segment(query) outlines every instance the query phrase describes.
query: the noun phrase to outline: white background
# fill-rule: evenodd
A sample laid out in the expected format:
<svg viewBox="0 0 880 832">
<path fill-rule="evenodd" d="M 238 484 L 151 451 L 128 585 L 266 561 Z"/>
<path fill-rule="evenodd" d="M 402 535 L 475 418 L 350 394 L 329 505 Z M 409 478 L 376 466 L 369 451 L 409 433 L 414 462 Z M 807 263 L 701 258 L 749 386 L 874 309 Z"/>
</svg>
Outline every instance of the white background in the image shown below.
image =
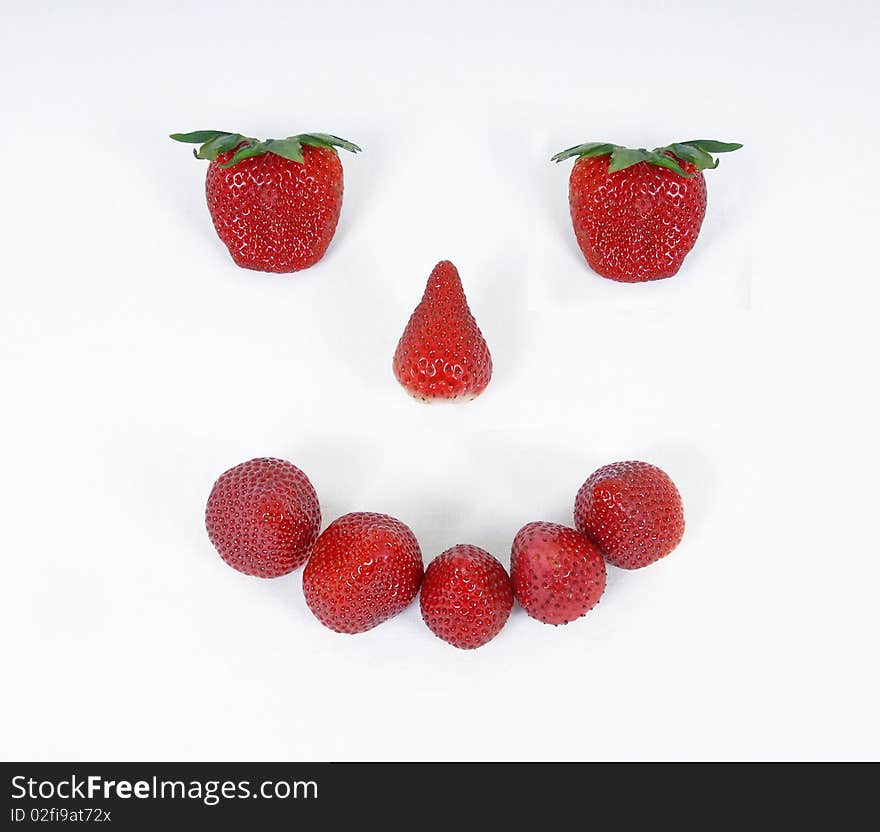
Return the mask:
<svg viewBox="0 0 880 832">
<path fill-rule="evenodd" d="M 709 4 L 673 10 L 657 2 L 212 2 L 8 4 L 0 37 L 2 84 L 2 481 L 3 757 L 26 759 L 303 759 L 876 758 L 878 754 L 878 338 L 877 5 L 870 2 Z M 683 544 L 669 559 L 639 572 L 615 571 L 599 607 L 578 623 L 552 629 L 515 611 L 501 636 L 480 651 L 459 652 L 430 635 L 416 607 L 367 634 L 345 638 L 321 627 L 303 604 L 300 571 L 275 582 L 246 578 L 221 563 L 203 531 L 203 505 L 216 475 L 260 454 L 286 457 L 308 472 L 321 498 L 325 523 L 348 510 L 387 511 L 414 528 L 427 561 L 453 543 L 473 542 L 508 562 L 511 539 L 522 524 L 539 519 L 570 523 L 574 492 L 596 466 L 621 459 L 647 459 L 667 469 L 684 495 L 688 527 Z M 278 277 L 237 269 L 214 234 L 202 195 L 205 167 L 166 134 L 208 127 L 270 137 L 317 129 L 361 143 L 362 156 L 343 154 L 347 192 L 339 231 L 325 259 L 307 272 Z M 652 285 L 618 285 L 589 272 L 574 241 L 567 213 L 567 165 L 549 164 L 553 152 L 591 139 L 649 146 L 702 137 L 746 143 L 708 174 L 709 208 L 700 239 L 678 276 Z M 453 259 L 496 360 L 487 393 L 466 406 L 424 406 L 404 395 L 390 371 L 393 349 L 434 263 Z"/>
</svg>

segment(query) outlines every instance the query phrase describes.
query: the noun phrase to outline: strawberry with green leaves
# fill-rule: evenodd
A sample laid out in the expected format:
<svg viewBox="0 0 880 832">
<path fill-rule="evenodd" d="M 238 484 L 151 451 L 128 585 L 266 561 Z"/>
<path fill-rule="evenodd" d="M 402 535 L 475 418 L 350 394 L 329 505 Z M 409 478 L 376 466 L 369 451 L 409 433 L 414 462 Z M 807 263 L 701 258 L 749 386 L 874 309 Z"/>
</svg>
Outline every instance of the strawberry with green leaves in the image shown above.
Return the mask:
<svg viewBox="0 0 880 832">
<path fill-rule="evenodd" d="M 712 154 L 735 151 L 743 145 L 712 140 L 692 140 L 650 150 L 628 148 L 608 143 L 596 142 L 575 146 L 556 154 L 552 160 L 558 162 L 576 156 L 569 184 L 570 212 L 577 241 L 590 267 L 602 276 L 621 282 L 641 282 L 670 277 L 677 273 L 685 257 L 695 244 L 706 211 L 706 186 L 702 171 L 718 167 L 718 161 Z"/>
<path fill-rule="evenodd" d="M 349 141 L 327 134 L 310 133 L 262 141 L 239 134 L 220 131 L 198 131 L 170 136 L 177 141 L 202 145 L 193 155 L 210 162 L 206 182 L 207 203 L 216 230 L 236 264 L 244 268 L 277 273 L 295 272 L 315 264 L 325 253 L 333 237 L 341 212 L 343 193 L 343 169 L 336 148 L 357 152 L 361 149 Z"/>
</svg>

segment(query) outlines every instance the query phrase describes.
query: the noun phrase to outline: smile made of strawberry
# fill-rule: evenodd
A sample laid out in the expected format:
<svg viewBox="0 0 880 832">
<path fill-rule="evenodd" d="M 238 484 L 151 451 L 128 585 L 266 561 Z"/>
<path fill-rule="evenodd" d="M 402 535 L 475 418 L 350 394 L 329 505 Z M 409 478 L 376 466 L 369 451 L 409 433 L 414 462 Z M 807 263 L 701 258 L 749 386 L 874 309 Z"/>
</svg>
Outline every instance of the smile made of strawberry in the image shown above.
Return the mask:
<svg viewBox="0 0 880 832">
<path fill-rule="evenodd" d="M 321 511 L 316 492 L 305 473 L 293 464 L 278 458 L 259 458 L 234 466 L 219 477 L 209 495 L 204 519 L 209 537 L 225 563 L 239 571 L 262 579 L 282 576 L 305 564 L 301 585 L 308 608 L 323 625 L 339 633 L 354 634 L 369 631 L 408 608 L 421 590 L 420 608 L 425 625 L 439 638 L 460 649 L 475 649 L 488 643 L 503 630 L 516 599 L 530 617 L 547 624 L 562 625 L 586 615 L 599 601 L 606 587 L 606 562 L 624 569 L 639 569 L 667 556 L 681 541 L 685 527 L 682 500 L 672 479 L 658 467 L 641 461 L 616 462 L 596 470 L 585 482 L 575 498 L 574 517 L 576 529 L 549 522 L 530 522 L 516 534 L 511 550 L 509 573 L 491 553 L 470 544 L 458 544 L 442 553 L 424 570 L 420 545 L 413 531 L 401 521 L 383 513 L 357 511 L 336 518 L 320 535 Z"/>
<path fill-rule="evenodd" d="M 334 235 L 341 211 L 343 195 L 343 171 L 336 147 L 355 153 L 361 148 L 346 140 L 329 134 L 307 133 L 276 139 L 260 140 L 240 134 L 221 131 L 197 131 L 169 136 L 176 141 L 201 145 L 193 156 L 210 161 L 206 179 L 207 204 L 217 233 L 237 265 L 245 268 L 274 273 L 289 273 L 308 268 L 322 258 Z"/>
<path fill-rule="evenodd" d="M 576 156 L 569 183 L 570 212 L 576 239 L 590 267 L 600 275 L 621 282 L 642 282 L 670 277 L 677 273 L 684 259 L 695 244 L 705 213 L 707 196 L 703 170 L 716 168 L 719 162 L 712 154 L 731 152 L 741 148 L 741 144 L 707 140 L 689 140 L 650 150 L 600 142 L 586 143 L 569 148 L 551 157 L 556 163 Z"/>
</svg>

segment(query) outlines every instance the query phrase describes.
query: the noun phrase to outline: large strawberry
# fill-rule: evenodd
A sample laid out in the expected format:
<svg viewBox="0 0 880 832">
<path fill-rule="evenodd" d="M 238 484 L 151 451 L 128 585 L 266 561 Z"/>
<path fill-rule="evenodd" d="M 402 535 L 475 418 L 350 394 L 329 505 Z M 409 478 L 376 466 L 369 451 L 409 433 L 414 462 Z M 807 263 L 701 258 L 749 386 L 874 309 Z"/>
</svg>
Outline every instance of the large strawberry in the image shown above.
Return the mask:
<svg viewBox="0 0 880 832">
<path fill-rule="evenodd" d="M 669 554 L 681 541 L 685 526 L 682 503 L 678 490 L 669 476 L 658 467 L 638 460 L 609 464 L 594 472 L 581 487 L 575 500 L 574 517 L 577 528 L 596 542 L 608 562 L 625 569 L 636 569 L 650 564 Z"/>
<path fill-rule="evenodd" d="M 307 476 L 295 466 L 283 459 L 259 458 L 240 464 L 222 474 L 213 487 L 206 507 L 206 525 L 209 536 L 222 558 L 231 566 L 246 574 L 267 578 L 277 577 L 288 573 L 304 563 L 319 533 L 321 516 L 317 495 Z"/>
<path fill-rule="evenodd" d="M 457 269 L 450 261 L 442 261 L 435 266 L 429 278 L 422 298 L 412 315 L 398 344 L 393 360 L 394 373 L 403 387 L 416 398 L 426 401 L 441 399 L 470 399 L 481 393 L 490 382 L 492 371 L 492 361 L 488 346 L 469 308 Z"/>
<path fill-rule="evenodd" d="M 420 598 L 420 606 L 423 619 L 430 630 L 441 639 L 458 648 L 473 649 L 484 645 L 498 634 L 506 623 L 512 609 L 514 597 L 510 579 L 502 564 L 490 554 L 473 545 L 459 544 L 445 551 L 429 564 L 423 579 Z"/>
<path fill-rule="evenodd" d="M 516 597 L 528 615 L 542 622 L 555 625 L 565 624 L 584 615 L 597 604 L 606 586 L 606 568 L 600 552 L 591 540 L 576 530 L 557 524 L 545 522 L 532 522 L 521 528 L 514 539 L 511 555 L 511 576 Z"/>
<path fill-rule="evenodd" d="M 210 160 L 206 182 L 207 203 L 217 233 L 239 266 L 266 272 L 287 273 L 307 268 L 321 259 L 333 237 L 341 211 L 343 192 L 343 171 L 336 146 L 356 153 L 360 148 L 350 142 L 328 134 L 306 134 L 262 141 L 239 134 L 216 131 L 197 131 L 191 133 L 170 135 L 177 141 L 201 144 L 195 158 Z"/>
<path fill-rule="evenodd" d="M 690 140 L 649 151 L 600 142 L 579 145 L 555 154 L 553 161 L 577 157 L 569 182 L 570 212 L 577 241 L 590 267 L 604 277 L 623 282 L 641 282 L 670 277 L 677 273 L 685 257 L 695 244 L 706 211 L 706 186 L 702 171 L 719 165 L 711 154 L 737 150 L 743 145 L 712 140 Z"/>
<path fill-rule="evenodd" d="M 330 524 L 318 538 L 303 574 L 303 591 L 310 610 L 328 628 L 341 633 L 359 633 L 369 630 L 405 609 L 417 595 L 423 575 L 423 565 L 420 548 L 412 531 L 400 521 L 383 514 L 361 512 L 344 515 Z"/>
</svg>

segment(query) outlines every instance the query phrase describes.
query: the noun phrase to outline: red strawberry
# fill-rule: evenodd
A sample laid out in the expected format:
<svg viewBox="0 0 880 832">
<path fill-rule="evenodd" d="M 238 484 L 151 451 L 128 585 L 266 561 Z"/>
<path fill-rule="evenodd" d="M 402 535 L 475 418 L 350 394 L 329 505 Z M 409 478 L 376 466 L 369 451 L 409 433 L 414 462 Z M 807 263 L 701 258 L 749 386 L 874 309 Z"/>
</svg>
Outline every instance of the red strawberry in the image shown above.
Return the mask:
<svg viewBox="0 0 880 832">
<path fill-rule="evenodd" d="M 411 530 L 400 521 L 383 514 L 371 513 L 351 513 L 338 518 L 325 529 L 316 542 L 303 576 L 303 588 L 307 605 L 322 624 L 339 633 L 359 633 L 369 630 L 405 609 L 417 595 L 423 575 L 423 565 L 419 545 Z"/>
<path fill-rule="evenodd" d="M 578 157 L 570 176 L 569 195 L 571 217 L 577 241 L 591 268 L 602 276 L 622 282 L 640 282 L 670 277 L 677 273 L 685 257 L 695 244 L 706 210 L 706 188 L 702 170 L 718 166 L 711 154 L 734 151 L 743 145 L 709 140 L 693 140 L 653 150 L 631 149 L 607 143 L 590 143 L 570 148 L 552 157 L 557 162 L 574 156 Z"/>
<path fill-rule="evenodd" d="M 488 553 L 476 546 L 461 544 L 449 549 L 433 560 L 426 570 L 421 590 L 420 603 L 423 620 L 432 632 L 440 638 L 458 648 L 471 649 L 484 645 L 499 633 L 508 619 L 513 603 L 513 591 L 509 577 L 501 563 Z"/>
<path fill-rule="evenodd" d="M 279 577 L 304 564 L 318 535 L 321 517 L 317 495 L 307 476 L 291 463 L 279 459 L 261 458 L 240 464 L 222 474 L 213 487 L 206 507 L 206 526 L 210 539 L 224 560 L 232 567 L 247 574 L 265 578 Z"/>
<path fill-rule="evenodd" d="M 178 141 L 202 144 L 195 157 L 210 160 L 206 183 L 207 202 L 216 231 L 237 264 L 244 268 L 281 273 L 293 272 L 309 267 L 321 259 L 333 237 L 341 210 L 343 194 L 343 171 L 335 146 L 355 152 L 360 148 L 350 142 L 328 134 L 303 134 L 282 139 L 261 141 L 240 135 L 216 131 L 198 131 L 190 134 L 174 134 L 170 137 Z"/>
<path fill-rule="evenodd" d="M 596 542 L 608 562 L 625 569 L 634 569 L 648 565 L 669 554 L 681 541 L 685 526 L 682 503 L 676 486 L 664 471 L 648 463 L 633 461 L 606 465 L 592 474 L 577 493 L 574 514 L 576 527 Z"/>
<path fill-rule="evenodd" d="M 430 276 L 422 299 L 413 313 L 398 344 L 393 361 L 394 372 L 398 380 L 410 394 L 421 400 L 473 398 L 485 389 L 491 379 L 492 362 L 488 346 L 469 308 L 457 269 L 450 261 L 442 261 L 436 265 Z"/>
<path fill-rule="evenodd" d="M 516 598 L 530 616 L 545 623 L 556 625 L 568 623 L 584 615 L 598 603 L 606 585 L 606 568 L 600 552 L 590 539 L 579 532 L 564 526 L 545 522 L 534 522 L 526 525 L 518 532 L 513 542 L 511 558 L 511 576 Z"/>
</svg>

